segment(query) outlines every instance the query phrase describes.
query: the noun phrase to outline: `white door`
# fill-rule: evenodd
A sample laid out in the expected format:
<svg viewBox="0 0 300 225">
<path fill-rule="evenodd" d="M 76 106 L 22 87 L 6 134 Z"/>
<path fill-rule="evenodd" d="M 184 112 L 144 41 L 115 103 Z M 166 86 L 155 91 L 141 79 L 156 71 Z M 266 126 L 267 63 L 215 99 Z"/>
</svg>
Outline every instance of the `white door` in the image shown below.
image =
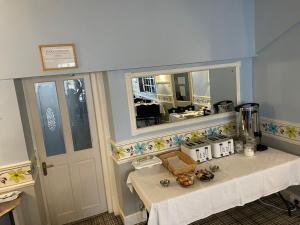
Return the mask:
<svg viewBox="0 0 300 225">
<path fill-rule="evenodd" d="M 95 114 L 94 112 L 90 80 L 89 75 L 71 75 L 67 76 L 59 76 L 33 79 L 29 80 L 27 84 L 28 98 L 31 111 L 35 135 L 40 161 L 42 162 L 43 174 L 41 174 L 44 183 L 43 187 L 46 195 L 46 200 L 52 225 L 59 225 L 74 221 L 101 213 L 107 210 L 106 198 L 105 193 L 97 134 Z"/>
</svg>

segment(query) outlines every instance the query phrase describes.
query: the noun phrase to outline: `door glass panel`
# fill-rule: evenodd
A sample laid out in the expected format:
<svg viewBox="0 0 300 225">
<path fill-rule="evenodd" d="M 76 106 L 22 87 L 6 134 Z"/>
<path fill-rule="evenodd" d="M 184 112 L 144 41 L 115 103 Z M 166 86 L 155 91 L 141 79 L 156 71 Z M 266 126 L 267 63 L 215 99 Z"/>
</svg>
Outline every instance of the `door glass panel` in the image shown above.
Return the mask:
<svg viewBox="0 0 300 225">
<path fill-rule="evenodd" d="M 83 79 L 71 79 L 69 80 L 65 80 L 64 83 L 65 94 L 67 102 L 67 105 L 69 113 L 70 122 L 72 134 L 74 149 L 76 151 L 87 149 L 91 148 L 92 146 L 90 130 L 88 113 L 86 99 L 86 93 Z"/>
<path fill-rule="evenodd" d="M 44 142 L 45 147 L 47 156 L 52 156 L 66 153 L 63 133 L 62 128 L 61 117 L 58 100 L 55 82 L 44 82 L 40 83 L 34 83 L 35 91 L 37 99 L 39 114 L 43 132 Z"/>
</svg>

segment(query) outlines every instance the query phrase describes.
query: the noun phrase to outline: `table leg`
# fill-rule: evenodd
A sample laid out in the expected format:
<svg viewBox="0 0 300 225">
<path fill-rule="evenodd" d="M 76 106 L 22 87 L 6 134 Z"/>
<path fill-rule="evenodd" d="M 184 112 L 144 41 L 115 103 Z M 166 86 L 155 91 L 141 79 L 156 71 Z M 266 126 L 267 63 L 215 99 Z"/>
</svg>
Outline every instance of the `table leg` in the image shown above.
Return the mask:
<svg viewBox="0 0 300 225">
<path fill-rule="evenodd" d="M 147 217 L 146 224 L 148 224 L 149 217 L 149 213 L 147 209 L 146 211 L 147 213 Z"/>
<path fill-rule="evenodd" d="M 278 196 L 279 195 L 281 199 L 284 203 L 286 206 L 288 210 L 288 215 L 291 216 L 292 216 L 292 211 L 290 211 L 294 208 L 292 207 L 291 207 L 290 203 L 284 198 L 280 192 L 278 192 Z"/>
<path fill-rule="evenodd" d="M 13 212 L 14 211 L 10 211 L 8 214 L 9 216 L 11 225 L 15 225 L 14 217 Z"/>
</svg>

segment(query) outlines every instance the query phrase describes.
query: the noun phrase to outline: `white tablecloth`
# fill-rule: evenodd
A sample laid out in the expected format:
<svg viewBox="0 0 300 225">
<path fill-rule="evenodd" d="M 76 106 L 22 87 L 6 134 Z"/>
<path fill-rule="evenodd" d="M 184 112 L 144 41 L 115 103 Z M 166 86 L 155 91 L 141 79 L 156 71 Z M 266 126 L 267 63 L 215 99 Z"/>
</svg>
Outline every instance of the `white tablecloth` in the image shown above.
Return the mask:
<svg viewBox="0 0 300 225">
<path fill-rule="evenodd" d="M 257 152 L 255 156 L 249 158 L 239 154 L 234 155 L 204 163 L 199 165 L 200 168 L 207 168 L 211 164 L 219 165 L 220 171 L 215 173 L 215 177 L 213 181 L 207 183 L 196 180 L 195 184 L 187 188 L 183 188 L 176 183 L 175 178 L 162 166 L 156 166 L 131 172 L 128 178 L 128 185 L 133 187 L 145 205 L 146 209 L 150 212 L 148 225 L 184 225 L 236 206 L 240 206 L 260 198 L 282 190 L 292 185 L 296 185 L 300 184 L 300 158 L 296 156 L 273 149 L 262 152 Z M 171 183 L 169 187 L 162 187 L 159 182 L 163 178 L 171 179 Z"/>
</svg>

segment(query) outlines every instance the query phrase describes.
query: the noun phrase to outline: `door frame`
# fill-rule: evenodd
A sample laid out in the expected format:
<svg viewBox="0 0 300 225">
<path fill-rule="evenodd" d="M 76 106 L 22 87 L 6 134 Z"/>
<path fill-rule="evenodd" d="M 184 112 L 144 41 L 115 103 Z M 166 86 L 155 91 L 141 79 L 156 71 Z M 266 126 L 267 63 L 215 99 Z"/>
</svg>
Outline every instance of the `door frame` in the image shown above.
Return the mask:
<svg viewBox="0 0 300 225">
<path fill-rule="evenodd" d="M 107 99 L 107 95 L 105 86 L 105 78 L 107 74 L 103 72 L 94 72 L 90 74 L 91 82 L 95 112 L 97 124 L 100 147 L 100 153 L 101 157 L 104 180 L 107 202 L 108 212 L 112 213 L 112 212 L 116 215 L 120 215 L 120 209 L 115 176 L 113 164 L 113 158 L 111 142 L 111 136 L 110 125 L 108 121 L 110 120 L 109 113 L 109 109 Z"/>
<path fill-rule="evenodd" d="M 102 169 L 105 191 L 106 195 L 107 209 L 109 213 L 114 212 L 117 216 L 119 213 L 119 202 L 118 198 L 114 172 L 113 167 L 112 154 L 110 141 L 111 139 L 111 134 L 109 124 L 108 122 L 109 118 L 104 81 L 103 75 L 104 76 L 103 72 L 96 72 L 92 73 L 81 73 L 77 75 L 84 75 L 89 76 L 92 96 L 91 97 L 95 115 L 97 135 L 100 154 L 100 160 L 102 164 Z M 22 84 L 23 86 L 26 103 L 27 112 L 31 130 L 34 149 L 34 156 L 31 160 L 33 166 L 36 170 L 35 176 L 40 179 L 42 196 L 43 200 L 46 217 L 47 225 L 51 225 L 50 214 L 47 201 L 45 189 L 45 182 L 41 165 L 41 159 L 38 152 L 36 139 L 34 135 L 34 130 L 35 130 L 32 116 L 31 107 L 32 103 L 30 101 L 29 93 L 29 88 L 32 88 L 32 80 L 39 78 L 37 77 L 33 77 L 31 78 L 26 78 L 22 79 Z M 60 76 L 66 76 L 69 74 L 61 74 Z M 51 79 L 52 74 L 47 77 Z"/>
</svg>

